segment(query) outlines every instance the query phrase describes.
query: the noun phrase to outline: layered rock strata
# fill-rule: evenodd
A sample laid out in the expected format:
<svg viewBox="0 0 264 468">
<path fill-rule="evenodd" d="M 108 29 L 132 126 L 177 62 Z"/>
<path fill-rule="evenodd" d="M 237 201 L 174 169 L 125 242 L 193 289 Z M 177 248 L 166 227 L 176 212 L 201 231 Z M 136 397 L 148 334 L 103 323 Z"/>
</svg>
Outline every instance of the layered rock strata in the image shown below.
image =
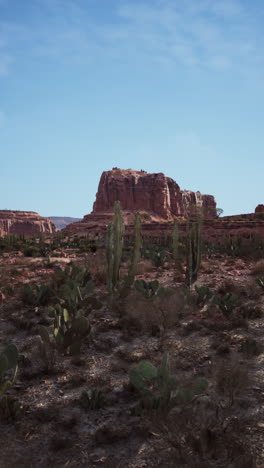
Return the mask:
<svg viewBox="0 0 264 468">
<path fill-rule="evenodd" d="M 22 211 L 0 210 L 0 235 L 10 234 L 21 235 L 28 237 L 39 235 L 41 233 L 53 234 L 56 230 L 55 226 L 50 219 L 45 218 L 41 217 L 38 213 L 32 212 Z"/>
<path fill-rule="evenodd" d="M 169 220 L 175 217 L 181 217 L 186 218 L 190 214 L 194 207 L 202 207 L 204 216 L 211 219 L 216 217 L 216 203 L 213 195 L 203 195 L 199 192 L 182 191 L 177 183 L 171 178 L 167 177 L 162 173 L 156 173 L 150 174 L 143 171 L 123 170 L 115 168 L 110 171 L 103 172 L 100 180 L 95 202 L 93 206 L 93 215 L 113 210 L 114 201 L 119 200 L 123 210 L 136 211 L 142 210 L 153 213 L 163 219 Z"/>
</svg>

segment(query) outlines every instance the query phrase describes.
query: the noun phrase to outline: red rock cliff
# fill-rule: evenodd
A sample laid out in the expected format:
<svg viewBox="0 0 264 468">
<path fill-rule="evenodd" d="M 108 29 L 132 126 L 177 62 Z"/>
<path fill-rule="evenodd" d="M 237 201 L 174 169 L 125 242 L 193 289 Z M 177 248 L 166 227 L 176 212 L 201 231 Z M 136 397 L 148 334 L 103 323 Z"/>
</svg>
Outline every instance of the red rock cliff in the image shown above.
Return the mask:
<svg viewBox="0 0 264 468">
<path fill-rule="evenodd" d="M 139 210 L 150 211 L 164 219 L 171 219 L 176 216 L 181 217 L 187 217 L 194 205 L 203 207 L 204 215 L 207 218 L 216 218 L 216 203 L 214 197 L 210 195 L 203 195 L 199 192 L 182 191 L 176 182 L 162 173 L 156 173 L 150 174 L 143 171 L 123 170 L 115 168 L 110 171 L 103 172 L 100 180 L 95 202 L 93 208 L 93 215 L 103 212 L 112 211 L 114 203 L 118 199 L 121 203 L 122 209 L 132 211 Z"/>
<path fill-rule="evenodd" d="M 259 204 L 255 209 L 255 212 L 256 214 L 260 213 L 264 213 L 264 206 L 263 204 Z"/>
<path fill-rule="evenodd" d="M 0 235 L 11 234 L 22 234 L 26 236 L 35 236 L 41 233 L 54 233 L 56 230 L 55 226 L 49 219 L 41 217 L 38 213 L 33 212 L 4 210 L 0 210 Z"/>
</svg>

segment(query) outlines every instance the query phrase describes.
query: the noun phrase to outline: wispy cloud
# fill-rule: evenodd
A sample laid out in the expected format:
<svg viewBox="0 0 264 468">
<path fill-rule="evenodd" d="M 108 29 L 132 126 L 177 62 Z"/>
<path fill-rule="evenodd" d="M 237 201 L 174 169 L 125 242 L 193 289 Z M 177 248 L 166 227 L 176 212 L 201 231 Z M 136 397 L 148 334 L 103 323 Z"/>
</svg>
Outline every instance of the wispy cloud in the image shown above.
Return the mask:
<svg viewBox="0 0 264 468">
<path fill-rule="evenodd" d="M 136 60 L 142 58 L 160 63 L 183 64 L 189 66 L 207 67 L 216 70 L 237 69 L 242 70 L 251 67 L 262 67 L 264 63 L 263 43 L 264 37 L 260 23 L 258 24 L 258 11 L 250 5 L 250 12 L 246 7 L 244 0 L 162 0 L 144 1 L 130 0 L 113 3 L 111 18 L 105 19 L 93 16 L 88 0 L 34 0 L 32 3 L 30 24 L 19 24 L 18 20 L 12 24 L 6 24 L 0 21 L 0 75 L 7 73 L 11 58 L 16 55 L 16 41 L 19 42 L 19 50 L 35 56 L 43 56 L 58 60 L 87 61 L 101 57 L 110 57 L 117 60 Z"/>
</svg>

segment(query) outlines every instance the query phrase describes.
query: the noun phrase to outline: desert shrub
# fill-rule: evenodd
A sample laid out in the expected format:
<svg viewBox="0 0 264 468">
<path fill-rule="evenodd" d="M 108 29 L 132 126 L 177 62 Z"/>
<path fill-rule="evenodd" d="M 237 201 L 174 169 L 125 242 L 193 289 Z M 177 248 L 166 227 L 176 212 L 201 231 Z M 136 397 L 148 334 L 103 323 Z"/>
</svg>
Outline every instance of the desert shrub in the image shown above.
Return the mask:
<svg viewBox="0 0 264 468">
<path fill-rule="evenodd" d="M 260 306 L 256 305 L 253 305 L 250 303 L 246 304 L 242 304 L 240 308 L 240 312 L 243 318 L 248 319 L 254 319 L 262 317 L 263 313 L 263 312 Z"/>
<path fill-rule="evenodd" d="M 153 270 L 153 264 L 151 260 L 150 260 L 147 259 L 139 261 L 139 262 L 137 266 L 137 275 L 143 275 L 146 273 L 152 272 Z"/>
<path fill-rule="evenodd" d="M 121 322 L 125 328 L 129 325 L 140 331 L 155 334 L 166 330 L 171 327 L 176 326 L 185 305 L 185 298 L 183 292 L 170 289 L 167 293 L 161 296 L 156 296 L 151 300 L 137 290 L 132 290 L 122 303 L 120 312 L 122 315 Z"/>
<path fill-rule="evenodd" d="M 129 372 L 130 383 L 141 393 L 142 397 L 136 411 L 140 413 L 146 410 L 167 411 L 178 405 L 190 403 L 193 397 L 201 393 L 206 390 L 208 383 L 206 379 L 202 378 L 198 378 L 187 388 L 177 389 L 178 385 L 175 376 L 170 374 L 168 362 L 168 354 L 164 353 L 162 361 L 159 367 L 154 366 L 150 361 L 142 361 L 134 368 Z"/>
<path fill-rule="evenodd" d="M 235 398 L 239 396 L 250 384 L 250 381 L 247 369 L 237 362 L 233 360 L 228 362 L 222 363 L 217 369 L 215 373 L 216 385 L 217 391 L 222 395 L 227 398 L 230 406 L 234 405 Z"/>
<path fill-rule="evenodd" d="M 32 352 L 32 360 L 34 360 L 41 369 L 42 372 L 47 374 L 56 372 L 55 371 L 57 366 L 57 352 L 54 346 L 49 345 L 51 344 L 43 340 L 38 339 L 38 340 L 35 345 Z"/>
<path fill-rule="evenodd" d="M 150 260 L 155 267 L 163 267 L 165 263 L 171 259 L 171 255 L 170 250 L 166 247 L 155 244 L 143 245 L 142 250 L 141 254 L 143 259 L 148 260 Z"/>
<path fill-rule="evenodd" d="M 25 257 L 41 257 L 40 249 L 38 247 L 34 246 L 28 246 L 24 248 L 23 251 Z"/>
<path fill-rule="evenodd" d="M 221 409 L 215 399 L 207 395 L 202 395 L 196 397 L 192 405 L 177 408 L 164 417 L 159 414 L 148 414 L 145 418 L 149 433 L 155 435 L 151 439 L 151 444 L 155 451 L 157 466 L 200 468 L 215 468 L 217 461 L 221 460 L 220 465 L 224 467 L 231 466 L 234 468 L 256 468 L 255 458 L 248 443 L 246 438 L 243 437 L 246 430 L 246 423 L 240 419 L 230 417 L 230 408 L 228 418 L 222 418 Z M 158 456 L 162 453 L 162 460 L 158 460 Z M 228 430 L 225 429 L 228 424 Z"/>
<path fill-rule="evenodd" d="M 259 343 L 253 338 L 249 337 L 242 341 L 239 351 L 247 355 L 248 357 L 255 356 L 259 355 L 263 350 L 263 346 Z"/>
<path fill-rule="evenodd" d="M 91 275 L 91 277 L 96 283 L 97 284 L 103 284 L 105 285 L 107 281 L 107 269 L 106 250 L 101 248 L 98 248 L 95 253 L 88 253 L 86 256 L 86 268 L 90 271 Z"/>
<path fill-rule="evenodd" d="M 251 273 L 252 275 L 261 276 L 263 275 L 264 277 L 264 259 L 257 261 L 253 267 L 252 266 Z"/>
</svg>

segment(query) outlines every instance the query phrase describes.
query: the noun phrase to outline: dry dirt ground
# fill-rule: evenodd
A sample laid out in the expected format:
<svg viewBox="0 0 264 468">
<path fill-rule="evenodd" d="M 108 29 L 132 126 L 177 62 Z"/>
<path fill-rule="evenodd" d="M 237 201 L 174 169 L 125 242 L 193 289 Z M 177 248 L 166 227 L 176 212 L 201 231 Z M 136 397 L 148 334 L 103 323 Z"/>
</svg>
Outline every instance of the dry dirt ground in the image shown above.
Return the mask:
<svg viewBox="0 0 264 468">
<path fill-rule="evenodd" d="M 88 467 L 125 468 L 215 467 L 239 468 L 264 467 L 264 352 L 264 293 L 250 273 L 253 262 L 219 256 L 204 260 L 197 285 L 205 285 L 221 294 L 233 293 L 240 297 L 240 305 L 232 317 L 226 318 L 215 304 L 209 301 L 205 306 L 196 304 L 195 294 L 190 298 L 183 297 L 181 275 L 176 276 L 172 268 L 141 272 L 138 278 L 158 279 L 161 284 L 175 289 L 174 300 L 168 303 L 167 316 L 134 293 L 120 304 L 109 308 L 104 300 L 102 309 L 91 312 L 92 333 L 84 341 L 79 359 L 55 354 L 47 357 L 43 355 L 37 330 L 39 324 L 50 324 L 44 307 L 35 308 L 24 305 L 20 298 L 19 288 L 25 282 L 48 282 L 55 268 L 41 259 L 23 258 L 11 254 L 0 258 L 1 288 L 5 291 L 0 308 L 0 334 L 1 350 L 5 344 L 15 343 L 24 357 L 21 361 L 17 379 L 9 394 L 18 399 L 22 407 L 20 415 L 12 422 L 0 421 L 0 468 Z M 146 411 L 139 415 L 134 409 L 141 398 L 129 383 L 128 372 L 144 358 L 159 366 L 165 350 L 169 353 L 171 373 L 175 375 L 180 386 L 192 382 L 195 377 L 205 377 L 209 384 L 205 393 L 195 397 L 191 403 L 174 408 L 169 414 Z M 97 409 L 83 409 L 79 403 L 81 392 L 98 389 L 104 393 L 104 407 Z M 84 256 L 73 256 L 69 259 L 66 255 L 55 260 L 62 265 L 71 260 L 84 263 Z M 106 293 L 101 281 L 95 286 L 98 296 Z M 152 324 L 151 309 L 155 317 Z"/>
</svg>

